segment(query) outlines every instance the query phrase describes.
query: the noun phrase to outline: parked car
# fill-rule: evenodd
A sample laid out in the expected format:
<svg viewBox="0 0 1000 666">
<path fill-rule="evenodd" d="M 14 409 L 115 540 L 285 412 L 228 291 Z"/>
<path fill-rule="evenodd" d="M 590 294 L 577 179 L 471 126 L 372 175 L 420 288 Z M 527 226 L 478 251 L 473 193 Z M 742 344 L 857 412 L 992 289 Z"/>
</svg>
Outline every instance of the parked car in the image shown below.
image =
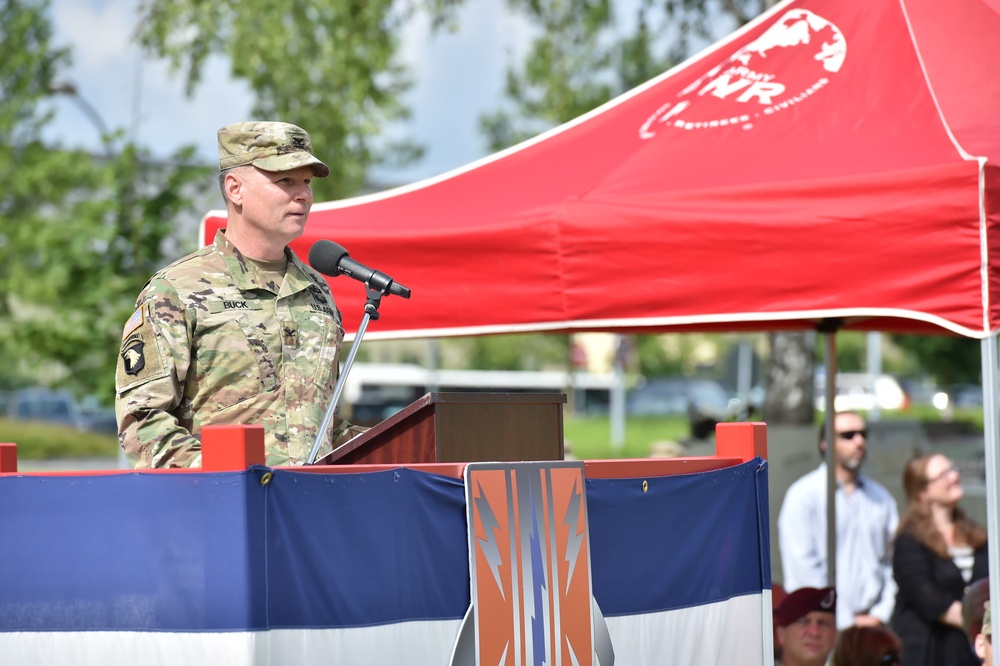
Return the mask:
<svg viewBox="0 0 1000 666">
<path fill-rule="evenodd" d="M 83 423 L 83 430 L 113 435 L 117 435 L 118 431 L 115 409 L 103 406 L 96 396 L 90 395 L 83 398 L 79 403 L 79 409 Z"/>
<path fill-rule="evenodd" d="M 906 397 L 906 404 L 909 406 L 936 406 L 940 400 L 939 396 L 943 393 L 937 386 L 933 380 L 927 377 L 897 377 L 898 382 L 903 390 Z"/>
<path fill-rule="evenodd" d="M 13 420 L 31 421 L 60 424 L 81 430 L 85 429 L 85 420 L 79 409 L 74 396 L 68 391 L 39 388 L 31 388 L 14 391 L 10 396 L 7 405 L 7 416 Z"/>
<path fill-rule="evenodd" d="M 674 377 L 650 378 L 626 395 L 626 413 L 631 416 L 654 416 L 687 415 L 690 424 L 692 436 L 698 439 L 704 439 L 711 435 L 717 423 L 731 420 L 738 412 L 740 404 L 718 381 L 702 378 Z"/>
<path fill-rule="evenodd" d="M 957 409 L 982 408 L 984 399 L 982 386 L 978 384 L 954 384 L 948 386 L 945 391 L 947 398 L 946 406 L 953 409 Z"/>
</svg>

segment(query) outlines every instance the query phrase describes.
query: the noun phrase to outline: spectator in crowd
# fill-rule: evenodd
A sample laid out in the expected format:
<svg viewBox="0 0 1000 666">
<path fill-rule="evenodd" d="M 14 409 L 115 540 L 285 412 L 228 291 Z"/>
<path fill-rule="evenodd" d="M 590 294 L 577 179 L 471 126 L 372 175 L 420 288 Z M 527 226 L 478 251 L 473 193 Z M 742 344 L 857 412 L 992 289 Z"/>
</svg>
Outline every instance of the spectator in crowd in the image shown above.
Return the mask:
<svg viewBox="0 0 1000 666">
<path fill-rule="evenodd" d="M 894 545 L 893 569 L 899 592 L 891 625 L 902 641 L 902 663 L 906 666 L 947 666 L 979 663 L 972 650 L 963 623 L 962 600 L 971 581 L 988 576 L 987 536 L 984 529 L 967 518 L 959 505 L 964 493 L 958 471 L 947 457 L 939 453 L 914 457 L 905 465 L 903 485 L 909 504 L 901 520 Z"/>
<path fill-rule="evenodd" d="M 971 644 L 981 631 L 984 617 L 985 603 L 989 598 L 989 577 L 976 579 L 967 589 L 962 600 L 962 615 L 964 628 Z"/>
<path fill-rule="evenodd" d="M 974 645 L 976 654 L 987 666 L 991 666 L 993 662 L 991 633 L 990 600 L 984 601 L 984 609 L 983 620 L 979 631 L 974 640 Z"/>
<path fill-rule="evenodd" d="M 824 666 L 836 641 L 836 614 L 837 595 L 832 587 L 821 588 L 802 588 L 788 594 L 774 612 L 775 633 L 777 640 L 777 649 L 781 655 L 782 666 Z"/>
<path fill-rule="evenodd" d="M 781 663 L 781 647 L 777 635 L 777 627 L 776 614 L 787 595 L 787 593 L 780 583 L 772 583 L 772 638 L 774 657 L 775 663 Z"/>
<path fill-rule="evenodd" d="M 836 571 L 843 572 L 836 582 L 838 597 L 837 625 L 840 630 L 853 625 L 877 626 L 888 622 L 892 612 L 896 590 L 891 568 L 891 542 L 898 523 L 897 503 L 886 489 L 861 471 L 867 452 L 867 426 L 857 412 L 845 411 L 834 415 L 835 444 L 832 451 L 836 484 Z M 827 558 L 827 469 L 825 462 L 790 485 L 783 501 L 778 520 L 778 531 L 785 589 L 791 590 L 806 586 L 819 587 L 828 585 Z M 821 459 L 826 451 L 825 430 L 821 425 L 819 435 L 819 448 Z"/>
<path fill-rule="evenodd" d="M 900 666 L 900 656 L 901 644 L 899 639 L 892 631 L 885 627 L 871 627 L 851 626 L 839 633 L 832 659 L 832 666 Z"/>
</svg>

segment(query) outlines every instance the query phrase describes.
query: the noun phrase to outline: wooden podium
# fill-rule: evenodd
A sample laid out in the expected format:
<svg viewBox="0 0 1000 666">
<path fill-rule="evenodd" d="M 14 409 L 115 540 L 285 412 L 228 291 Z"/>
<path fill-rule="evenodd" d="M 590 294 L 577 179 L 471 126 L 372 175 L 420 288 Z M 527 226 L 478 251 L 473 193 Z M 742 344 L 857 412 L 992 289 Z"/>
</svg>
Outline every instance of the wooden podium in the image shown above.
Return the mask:
<svg viewBox="0 0 1000 666">
<path fill-rule="evenodd" d="M 426 394 L 403 409 L 337 449 L 318 462 L 322 464 L 405 464 L 409 463 L 563 460 L 563 406 L 567 401 L 564 393 L 467 393 L 435 392 Z"/>
</svg>

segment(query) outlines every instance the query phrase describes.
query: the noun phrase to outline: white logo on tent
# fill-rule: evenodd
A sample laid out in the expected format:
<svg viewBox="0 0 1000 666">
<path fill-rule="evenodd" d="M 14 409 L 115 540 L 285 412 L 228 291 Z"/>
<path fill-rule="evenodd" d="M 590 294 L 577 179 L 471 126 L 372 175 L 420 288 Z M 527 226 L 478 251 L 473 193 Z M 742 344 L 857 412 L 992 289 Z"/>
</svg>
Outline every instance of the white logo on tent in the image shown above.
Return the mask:
<svg viewBox="0 0 1000 666">
<path fill-rule="evenodd" d="M 681 91 L 677 102 L 664 104 L 649 117 L 639 130 L 641 139 L 649 139 L 656 135 L 658 124 L 684 130 L 706 129 L 733 126 L 750 129 L 758 119 L 767 117 L 805 101 L 829 83 L 829 76 L 840 71 L 846 56 L 846 41 L 838 26 L 806 10 L 796 9 L 785 13 L 759 37 L 707 72 Z"/>
</svg>

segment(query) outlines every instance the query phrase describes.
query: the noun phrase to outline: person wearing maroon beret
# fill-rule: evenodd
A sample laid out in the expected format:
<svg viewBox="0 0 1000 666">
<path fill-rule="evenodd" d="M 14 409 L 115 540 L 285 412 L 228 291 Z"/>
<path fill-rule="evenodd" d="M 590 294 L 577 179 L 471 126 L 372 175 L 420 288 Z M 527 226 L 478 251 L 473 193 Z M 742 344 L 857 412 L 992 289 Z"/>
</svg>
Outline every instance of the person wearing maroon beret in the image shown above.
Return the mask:
<svg viewBox="0 0 1000 666">
<path fill-rule="evenodd" d="M 837 637 L 836 620 L 836 592 L 833 587 L 819 588 L 806 587 L 790 592 L 775 610 L 773 616 L 782 666 L 824 666 L 834 646 Z"/>
</svg>

